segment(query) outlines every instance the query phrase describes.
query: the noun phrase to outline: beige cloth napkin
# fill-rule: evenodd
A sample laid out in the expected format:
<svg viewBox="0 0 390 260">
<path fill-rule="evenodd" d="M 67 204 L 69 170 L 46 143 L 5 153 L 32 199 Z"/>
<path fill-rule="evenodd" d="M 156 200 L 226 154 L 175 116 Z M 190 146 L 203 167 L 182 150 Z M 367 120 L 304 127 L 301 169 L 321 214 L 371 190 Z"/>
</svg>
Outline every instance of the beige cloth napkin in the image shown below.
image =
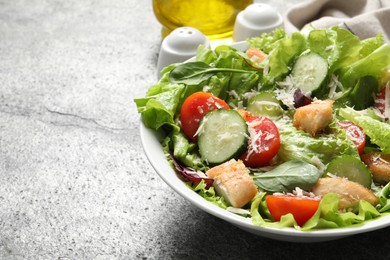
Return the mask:
<svg viewBox="0 0 390 260">
<path fill-rule="evenodd" d="M 349 30 L 360 38 L 364 39 L 375 36 L 379 33 L 383 33 L 386 42 L 390 43 L 390 0 L 312 0 L 294 6 L 286 12 L 285 19 L 285 28 L 287 33 L 301 30 L 305 25 L 309 24 L 315 28 L 326 28 L 337 25 Z"/>
</svg>

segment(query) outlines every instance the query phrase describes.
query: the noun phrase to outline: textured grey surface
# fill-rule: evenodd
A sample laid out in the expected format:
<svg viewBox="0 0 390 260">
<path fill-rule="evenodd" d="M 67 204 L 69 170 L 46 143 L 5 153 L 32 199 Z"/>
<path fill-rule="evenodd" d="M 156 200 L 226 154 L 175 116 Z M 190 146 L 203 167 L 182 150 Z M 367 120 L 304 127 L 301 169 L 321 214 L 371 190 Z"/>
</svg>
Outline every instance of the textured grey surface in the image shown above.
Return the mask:
<svg viewBox="0 0 390 260">
<path fill-rule="evenodd" d="M 203 212 L 176 194 L 157 176 L 143 153 L 138 128 L 139 118 L 132 98 L 143 96 L 146 89 L 156 81 L 156 62 L 161 39 L 159 33 L 160 27 L 154 18 L 150 1 L 58 0 L 20 0 L 16 1 L 0 0 L 0 259 L 254 259 L 317 258 L 323 256 L 329 259 L 350 258 L 385 259 L 390 257 L 389 228 L 374 232 L 331 242 L 312 244 L 298 244 L 275 241 L 255 236 Z M 284 10 L 296 1 L 266 1 Z"/>
</svg>

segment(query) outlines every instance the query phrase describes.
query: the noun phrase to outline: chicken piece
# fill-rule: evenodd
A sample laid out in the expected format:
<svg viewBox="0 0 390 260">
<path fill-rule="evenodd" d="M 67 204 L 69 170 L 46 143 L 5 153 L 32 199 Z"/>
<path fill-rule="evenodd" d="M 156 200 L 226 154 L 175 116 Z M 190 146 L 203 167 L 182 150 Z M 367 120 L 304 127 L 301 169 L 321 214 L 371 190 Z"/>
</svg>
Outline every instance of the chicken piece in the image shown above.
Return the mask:
<svg viewBox="0 0 390 260">
<path fill-rule="evenodd" d="M 321 130 L 322 130 L 330 124 L 333 118 L 332 108 L 334 101 L 329 99 L 327 100 L 319 100 L 315 101 L 308 105 L 303 106 L 296 109 L 293 120 L 293 124 L 297 129 L 302 130 L 314 136 Z"/>
<path fill-rule="evenodd" d="M 246 52 L 247 56 L 254 62 L 257 63 L 263 62 L 262 61 L 267 58 L 268 55 L 262 51 L 256 48 L 249 48 Z"/>
<path fill-rule="evenodd" d="M 374 182 L 381 184 L 387 184 L 390 180 L 390 154 L 383 154 L 378 152 L 374 152 L 372 153 L 362 154 L 361 157 L 362 161 L 367 165 L 372 174 Z"/>
<path fill-rule="evenodd" d="M 217 193 L 222 196 L 234 207 L 241 208 L 251 200 L 257 193 L 257 189 L 255 184 L 253 180 L 249 174 L 249 171 L 241 160 L 236 161 L 237 160 L 233 159 L 222 164 L 209 169 L 206 173 L 208 177 L 214 179 L 213 185 Z"/>
<path fill-rule="evenodd" d="M 358 205 L 359 200 L 364 200 L 368 202 L 374 206 L 378 204 L 379 200 L 375 194 L 370 190 L 363 186 L 357 183 L 343 178 L 336 178 L 320 178 L 316 184 L 312 189 L 313 193 L 318 196 L 323 196 L 331 192 L 332 192 L 338 195 L 340 199 L 339 205 L 339 209 L 346 210 L 352 209 L 356 209 Z"/>
</svg>

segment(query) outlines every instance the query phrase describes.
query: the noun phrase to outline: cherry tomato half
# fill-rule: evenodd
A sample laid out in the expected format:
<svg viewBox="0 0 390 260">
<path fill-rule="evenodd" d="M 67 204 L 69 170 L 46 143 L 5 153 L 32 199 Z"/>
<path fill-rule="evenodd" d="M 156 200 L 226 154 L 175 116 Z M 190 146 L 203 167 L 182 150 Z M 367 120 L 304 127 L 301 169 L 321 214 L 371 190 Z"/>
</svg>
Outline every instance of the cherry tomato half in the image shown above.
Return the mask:
<svg viewBox="0 0 390 260">
<path fill-rule="evenodd" d="M 280 137 L 279 132 L 277 127 L 272 120 L 266 117 L 258 116 L 251 116 L 246 119 L 250 136 L 248 144 L 248 149 L 240 158 L 246 166 L 256 168 L 265 165 L 270 162 L 273 158 L 278 152 L 280 147 Z"/>
<path fill-rule="evenodd" d="M 266 195 L 266 202 L 271 215 L 275 221 L 280 221 L 281 217 L 289 213 L 293 215 L 295 220 L 300 227 L 309 220 L 314 214 L 317 210 L 320 202 L 320 198 L 301 197 L 290 195 Z"/>
<path fill-rule="evenodd" d="M 345 130 L 348 136 L 351 140 L 357 147 L 359 154 L 362 154 L 365 146 L 366 140 L 366 136 L 362 128 L 359 126 L 351 122 L 347 121 L 341 121 L 337 123 L 341 128 Z"/>
<path fill-rule="evenodd" d="M 204 115 L 211 111 L 222 108 L 223 109 L 229 109 L 228 104 L 223 100 L 209 93 L 205 92 L 196 92 L 186 98 L 181 108 L 180 114 L 180 118 L 182 129 L 186 136 L 193 141 L 197 140 L 197 136 L 194 136 L 198 129 L 200 122 Z"/>
</svg>

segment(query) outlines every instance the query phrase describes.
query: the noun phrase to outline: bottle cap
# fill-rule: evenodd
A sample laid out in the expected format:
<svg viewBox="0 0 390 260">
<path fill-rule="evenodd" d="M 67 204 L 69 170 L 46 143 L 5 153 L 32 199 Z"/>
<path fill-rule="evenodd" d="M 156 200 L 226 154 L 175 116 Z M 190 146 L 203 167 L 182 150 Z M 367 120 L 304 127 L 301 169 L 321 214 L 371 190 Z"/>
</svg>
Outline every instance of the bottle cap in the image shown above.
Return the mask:
<svg viewBox="0 0 390 260">
<path fill-rule="evenodd" d="M 160 78 L 160 71 L 165 67 L 171 64 L 176 63 L 183 62 L 195 56 L 197 49 L 199 45 L 203 45 L 207 48 L 210 48 L 210 42 L 207 37 L 198 30 L 194 28 L 190 27 L 179 27 L 171 32 L 163 41 L 161 45 L 157 66 L 158 74 L 158 78 Z"/>
<path fill-rule="evenodd" d="M 233 41 L 243 41 L 251 37 L 261 36 L 262 33 L 266 33 L 270 32 L 276 28 L 282 26 L 283 22 L 283 19 L 280 13 L 279 13 L 272 7 L 266 4 L 260 3 L 256 3 L 250 5 L 245 9 L 238 14 L 235 23 L 233 35 Z"/>
</svg>

